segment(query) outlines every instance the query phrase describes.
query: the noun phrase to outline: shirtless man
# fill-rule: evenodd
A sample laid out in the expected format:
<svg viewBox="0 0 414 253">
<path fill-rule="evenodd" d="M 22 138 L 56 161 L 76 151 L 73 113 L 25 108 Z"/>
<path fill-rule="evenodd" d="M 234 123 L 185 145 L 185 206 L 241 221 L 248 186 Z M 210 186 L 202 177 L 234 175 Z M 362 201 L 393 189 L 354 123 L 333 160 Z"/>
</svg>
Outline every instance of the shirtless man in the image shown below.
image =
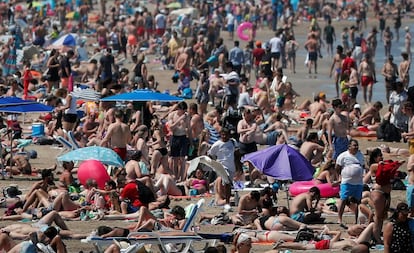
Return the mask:
<svg viewBox="0 0 414 253">
<path fill-rule="evenodd" d="M 223 89 L 225 84 L 225 80 L 220 76 L 220 69 L 216 68 L 213 75 L 209 77 L 210 84 L 210 88 L 208 92 L 210 97 L 210 99 L 209 104 L 213 106 L 215 105 L 215 97 L 217 96 L 217 92 L 222 89 Z"/>
<path fill-rule="evenodd" d="M 411 34 L 409 30 L 409 28 L 407 25 L 405 28 L 406 33 L 405 36 L 405 51 L 409 56 L 410 61 L 412 57 L 411 48 L 411 38 L 412 40 Z"/>
<path fill-rule="evenodd" d="M 364 100 L 365 104 L 370 104 L 372 99 L 372 87 L 376 80 L 375 69 L 375 65 L 371 58 L 370 54 L 365 54 L 365 56 L 361 62 L 358 69 L 358 72 L 361 79 L 361 85 L 362 87 Z M 367 95 L 367 90 L 368 92 L 368 98 Z"/>
<path fill-rule="evenodd" d="M 402 108 L 403 113 L 407 116 L 409 120 L 408 123 L 408 131 L 403 133 L 402 134 L 402 138 L 403 136 L 404 140 L 410 140 L 414 138 L 414 118 L 413 105 L 411 102 L 407 101 L 405 102 L 404 103 Z"/>
<path fill-rule="evenodd" d="M 6 167 L 6 171 L 10 172 L 12 176 L 13 175 L 21 175 L 19 174 L 27 175 L 31 175 L 33 171 L 34 172 L 37 172 L 33 170 L 32 169 L 31 165 L 25 155 L 14 155 L 12 159 L 13 164 L 12 165 L 11 167 L 9 166 Z"/>
<path fill-rule="evenodd" d="M 106 48 L 107 46 L 107 38 L 109 33 L 108 30 L 102 22 L 101 25 L 98 26 L 96 33 L 98 43 L 101 49 L 102 48 Z"/>
<path fill-rule="evenodd" d="M 248 194 L 243 195 L 240 199 L 238 207 L 238 213 L 231 217 L 233 224 L 237 225 L 246 226 L 252 224 L 253 222 L 258 216 L 260 206 L 259 202 L 260 198 L 260 193 L 257 191 L 253 191 Z"/>
<path fill-rule="evenodd" d="M 334 110 L 334 114 L 329 118 L 328 129 L 328 136 L 329 150 L 333 152 L 333 159 L 337 160 L 336 159 L 340 154 L 348 149 L 348 140 L 347 136 L 349 131 L 349 121 L 347 117 L 341 114 L 342 108 L 342 102 L 339 98 L 332 101 L 332 106 Z"/>
<path fill-rule="evenodd" d="M 333 59 L 333 60 L 330 71 L 329 77 L 332 78 L 332 73 L 335 68 L 334 76 L 335 82 L 335 86 L 337 94 L 336 97 L 339 97 L 340 93 L 339 92 L 339 83 L 341 75 L 342 69 L 342 62 L 345 57 L 344 53 L 343 52 L 343 47 L 339 45 L 338 45 L 336 49 L 336 53 Z"/>
<path fill-rule="evenodd" d="M 190 125 L 191 131 L 191 136 L 193 137 L 192 144 L 192 148 L 193 150 L 191 155 L 189 155 L 189 160 L 190 160 L 196 157 L 198 152 L 199 137 L 201 133 L 204 128 L 204 124 L 203 119 L 198 113 L 198 105 L 195 103 L 191 103 L 189 106 L 189 114 L 191 117 Z"/>
<path fill-rule="evenodd" d="M 320 217 L 320 213 L 315 212 L 318 205 L 318 203 L 320 199 L 320 192 L 319 188 L 315 187 L 311 187 L 308 192 L 303 193 L 297 196 L 293 199 L 290 211 L 291 218 L 299 222 L 303 222 L 307 219 L 312 219 Z M 314 200 L 316 202 L 313 204 Z"/>
<path fill-rule="evenodd" d="M 409 54 L 405 52 L 404 51 L 401 55 L 403 59 L 399 66 L 399 70 L 398 71 L 400 76 L 401 82 L 403 82 L 405 88 L 407 89 L 409 85 L 410 78 L 409 76 L 410 66 L 411 62 L 409 58 Z"/>
<path fill-rule="evenodd" d="M 115 122 L 110 124 L 107 132 L 104 138 L 101 143 L 101 146 L 108 146 L 114 150 L 121 158 L 121 159 L 125 160 L 127 155 L 126 145 L 128 144 L 131 139 L 131 133 L 128 125 L 122 122 L 123 118 L 123 112 L 117 109 L 116 109 L 114 114 L 115 118 Z"/>
<path fill-rule="evenodd" d="M 321 125 L 322 121 L 322 116 L 327 110 L 326 98 L 326 94 L 322 92 L 321 92 L 315 96 L 314 101 L 314 102 L 309 105 L 309 109 L 311 117 L 314 119 L 314 127 L 318 128 Z"/>
<path fill-rule="evenodd" d="M 314 73 L 317 74 L 317 61 L 318 55 L 317 51 L 318 47 L 318 42 L 315 34 L 311 33 L 310 38 L 306 41 L 304 47 L 307 49 L 308 53 L 308 61 L 309 59 L 308 68 L 308 73 L 311 74 L 311 70 L 313 65 L 314 67 Z"/>
<path fill-rule="evenodd" d="M 173 135 L 172 134 L 170 145 L 171 166 L 170 166 L 175 175 L 175 179 L 180 182 L 185 180 L 185 156 L 187 156 L 189 147 L 191 145 L 190 140 L 192 141 L 191 128 L 191 118 L 187 111 L 187 103 L 183 101 L 177 105 L 177 110 L 171 113 L 168 117 L 168 122 Z"/>
<path fill-rule="evenodd" d="M 368 126 L 378 126 L 381 121 L 381 118 L 380 111 L 383 107 L 382 103 L 379 101 L 378 101 L 373 104 L 373 105 L 366 108 L 362 113 L 360 119 L 359 117 L 359 122 L 361 125 Z"/>
<path fill-rule="evenodd" d="M 300 148 L 300 152 L 307 160 L 311 162 L 312 165 L 316 167 L 322 160 L 323 158 L 323 152 L 326 148 L 318 144 L 318 135 L 315 131 L 314 133 L 310 133 L 307 137 L 306 141 L 302 144 Z"/>
<path fill-rule="evenodd" d="M 397 65 L 393 62 L 393 56 L 391 55 L 387 57 L 389 58 L 388 59 L 385 64 L 384 64 L 381 72 L 385 79 L 386 97 L 387 103 L 389 103 L 389 99 L 392 89 L 393 83 L 396 82 L 396 81 L 398 77 L 398 69 Z"/>
<path fill-rule="evenodd" d="M 413 217 L 414 217 L 414 172 L 414 154 L 412 154 L 409 158 L 407 164 L 408 179 L 408 183 L 406 191 L 406 198 L 408 206 L 411 208 L 411 212 L 410 216 Z"/>
<path fill-rule="evenodd" d="M 256 131 L 257 127 L 254 117 L 252 113 L 249 109 L 244 109 L 243 114 L 243 119 L 239 121 L 237 127 L 237 132 L 240 134 L 239 141 L 240 152 L 242 156 L 243 155 L 257 151 L 257 146 L 255 141 L 254 140 L 254 135 Z"/>
<path fill-rule="evenodd" d="M 306 120 L 306 125 L 305 125 L 300 128 L 299 129 L 296 134 L 296 137 L 299 143 L 298 144 L 299 146 L 306 141 L 307 136 L 308 138 L 309 130 L 312 129 L 313 123 L 314 122 L 313 119 L 310 118 Z"/>
</svg>

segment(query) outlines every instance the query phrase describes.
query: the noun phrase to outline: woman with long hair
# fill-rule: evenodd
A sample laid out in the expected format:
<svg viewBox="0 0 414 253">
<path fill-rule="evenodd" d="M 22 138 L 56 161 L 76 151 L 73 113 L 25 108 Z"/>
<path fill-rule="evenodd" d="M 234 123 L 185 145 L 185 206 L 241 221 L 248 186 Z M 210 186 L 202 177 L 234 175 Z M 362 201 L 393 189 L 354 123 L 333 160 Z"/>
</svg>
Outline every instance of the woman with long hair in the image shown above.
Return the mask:
<svg viewBox="0 0 414 253">
<path fill-rule="evenodd" d="M 383 235 L 384 237 L 384 252 L 392 252 L 405 253 L 414 252 L 411 240 L 411 235 L 409 225 L 409 218 L 408 220 L 409 208 L 406 203 L 399 203 L 394 213 L 391 218 L 391 222 L 387 223 L 384 227 Z"/>
<path fill-rule="evenodd" d="M 59 83 L 60 79 L 59 72 L 60 67 L 59 56 L 59 51 L 55 49 L 52 49 L 48 60 L 47 63 L 47 69 L 48 67 L 47 74 L 47 79 L 48 83 L 47 94 L 49 94 L 54 86 L 55 89 L 59 88 Z"/>
<path fill-rule="evenodd" d="M 150 145 L 152 149 L 151 168 L 150 172 L 154 176 L 158 169 L 161 174 L 168 173 L 169 169 L 168 164 L 168 152 L 165 140 L 164 132 L 163 131 L 162 126 L 159 120 L 156 116 L 152 116 L 154 117 L 151 121 L 151 128 L 152 136 L 151 140 Z"/>
<path fill-rule="evenodd" d="M 378 147 L 371 152 L 369 159 L 369 174 L 373 185 L 371 190 L 370 197 L 374 205 L 375 214 L 374 217 L 374 237 L 377 243 L 381 243 L 381 233 L 384 220 L 386 218 L 387 212 L 389 208 L 391 200 L 391 192 L 392 188 L 391 183 L 384 185 L 380 185 L 376 183 L 375 178 L 376 173 L 379 165 L 383 160 L 383 156 L 381 151 Z"/>
</svg>

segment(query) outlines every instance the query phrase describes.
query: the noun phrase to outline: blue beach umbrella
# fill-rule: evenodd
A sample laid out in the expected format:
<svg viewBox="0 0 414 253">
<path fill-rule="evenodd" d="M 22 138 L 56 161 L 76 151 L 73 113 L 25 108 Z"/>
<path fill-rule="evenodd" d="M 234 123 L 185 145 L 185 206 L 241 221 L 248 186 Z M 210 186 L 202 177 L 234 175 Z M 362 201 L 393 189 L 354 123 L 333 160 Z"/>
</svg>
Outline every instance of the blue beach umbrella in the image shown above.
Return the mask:
<svg viewBox="0 0 414 253">
<path fill-rule="evenodd" d="M 13 113 L 17 114 L 22 113 L 26 113 L 45 112 L 49 112 L 53 111 L 53 107 L 38 103 L 33 103 L 29 104 L 13 105 L 8 106 L 0 107 L 0 112 Z"/>
<path fill-rule="evenodd" d="M 183 98 L 178 97 L 174 96 L 164 93 L 155 92 L 151 90 L 137 90 L 128 93 L 124 93 L 116 95 L 103 98 L 101 101 L 139 101 L 143 102 L 147 101 L 164 102 L 176 102 L 183 101 Z"/>
<path fill-rule="evenodd" d="M 97 160 L 104 164 L 119 167 L 123 167 L 125 162 L 120 158 L 118 154 L 111 149 L 103 147 L 97 146 L 91 146 L 74 150 L 58 157 L 57 160 L 60 162 L 68 161 L 67 162 L 73 161 L 74 162 L 79 162 L 89 160 Z"/>
<path fill-rule="evenodd" d="M 59 47 L 64 46 L 73 47 L 77 45 L 76 40 L 77 42 L 78 36 L 78 35 L 71 33 L 62 36 L 55 41 L 50 45 L 53 47 Z"/>
<path fill-rule="evenodd" d="M 29 100 L 24 100 L 20 98 L 11 96 L 7 96 L 5 97 L 0 97 L 0 107 L 8 106 L 12 106 L 28 104 L 32 104 L 37 103 L 37 102 Z"/>
</svg>

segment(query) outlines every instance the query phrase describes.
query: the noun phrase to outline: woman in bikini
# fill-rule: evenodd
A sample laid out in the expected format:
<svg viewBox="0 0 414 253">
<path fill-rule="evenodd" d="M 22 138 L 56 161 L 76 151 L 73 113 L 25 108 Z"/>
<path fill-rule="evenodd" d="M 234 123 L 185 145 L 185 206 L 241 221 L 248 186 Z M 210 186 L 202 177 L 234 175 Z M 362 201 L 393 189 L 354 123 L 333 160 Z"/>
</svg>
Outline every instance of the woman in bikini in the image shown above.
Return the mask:
<svg viewBox="0 0 414 253">
<path fill-rule="evenodd" d="M 336 186 L 340 184 L 339 174 L 335 168 L 335 161 L 333 160 L 329 160 L 322 166 L 320 174 L 316 177 L 315 182 L 318 184 L 324 184 L 328 183 L 332 185 L 332 186 Z"/>
<path fill-rule="evenodd" d="M 378 243 L 382 243 L 381 237 L 381 233 L 383 225 L 384 219 L 385 219 L 390 206 L 391 198 L 391 192 L 392 188 L 391 183 L 384 185 L 380 185 L 376 183 L 376 177 L 375 179 L 376 172 L 378 168 L 379 163 L 383 161 L 383 155 L 380 149 L 378 148 L 372 151 L 369 158 L 369 172 L 366 174 L 369 174 L 371 181 L 372 185 L 370 196 L 374 205 L 375 214 L 374 219 L 374 236 Z M 367 177 L 368 175 L 364 176 Z"/>
<path fill-rule="evenodd" d="M 137 128 L 136 138 L 137 137 L 136 145 L 136 149 L 137 151 L 141 151 L 142 157 L 141 156 L 141 161 L 144 162 L 147 167 L 149 167 L 150 166 L 149 149 L 147 142 L 149 134 L 149 131 L 147 127 L 148 126 L 142 125 Z"/>
<path fill-rule="evenodd" d="M 197 168 L 194 174 L 194 177 L 188 179 L 186 183 L 186 185 L 190 190 L 190 194 L 191 192 L 191 190 L 195 190 L 197 193 L 198 194 L 202 194 L 208 192 L 209 186 L 209 182 L 205 179 L 204 178 L 204 172 L 202 168 Z"/>
<path fill-rule="evenodd" d="M 285 214 L 280 213 L 282 214 L 280 214 L 276 216 L 266 215 L 258 218 L 253 222 L 256 226 L 257 230 L 283 231 L 287 231 L 288 230 L 290 231 L 299 230 L 301 226 L 305 226 L 305 224 L 294 220 L 289 217 Z M 322 230 L 323 228 L 319 226 L 308 226 L 309 228 Z"/>
<path fill-rule="evenodd" d="M 149 145 L 150 145 L 152 150 L 151 167 L 151 175 L 154 175 L 157 171 L 162 174 L 169 173 L 168 160 L 168 151 L 166 147 L 166 143 L 164 137 L 164 133 L 162 127 L 158 118 L 154 115 L 152 121 L 151 119 L 151 124 L 152 140 Z"/>
</svg>

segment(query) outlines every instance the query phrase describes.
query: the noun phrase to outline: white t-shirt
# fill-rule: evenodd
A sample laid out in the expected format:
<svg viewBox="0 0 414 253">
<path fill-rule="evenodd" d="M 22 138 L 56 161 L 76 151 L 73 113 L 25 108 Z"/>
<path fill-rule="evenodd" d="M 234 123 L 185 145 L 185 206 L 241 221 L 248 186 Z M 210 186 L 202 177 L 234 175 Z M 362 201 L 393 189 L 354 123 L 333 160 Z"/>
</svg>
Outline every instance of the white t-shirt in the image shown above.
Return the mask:
<svg viewBox="0 0 414 253">
<path fill-rule="evenodd" d="M 165 15 L 164 15 L 160 13 L 155 16 L 155 28 L 158 29 L 165 29 L 166 27 L 166 19 Z"/>
<path fill-rule="evenodd" d="M 344 184 L 359 185 L 363 185 L 363 181 L 364 167 L 363 169 L 364 161 L 364 157 L 362 153 L 360 151 L 355 155 L 350 154 L 349 151 L 345 151 L 339 155 L 336 161 L 336 164 L 342 167 L 341 175 L 342 179 L 341 183 Z"/>
<path fill-rule="evenodd" d="M 228 13 L 226 17 L 227 23 L 227 25 L 234 25 L 235 23 L 235 18 L 233 14 L 232 13 Z"/>
<path fill-rule="evenodd" d="M 271 53 L 280 53 L 281 51 L 282 44 L 282 40 L 278 37 L 273 37 L 269 42 L 269 43 L 271 47 Z"/>
</svg>

